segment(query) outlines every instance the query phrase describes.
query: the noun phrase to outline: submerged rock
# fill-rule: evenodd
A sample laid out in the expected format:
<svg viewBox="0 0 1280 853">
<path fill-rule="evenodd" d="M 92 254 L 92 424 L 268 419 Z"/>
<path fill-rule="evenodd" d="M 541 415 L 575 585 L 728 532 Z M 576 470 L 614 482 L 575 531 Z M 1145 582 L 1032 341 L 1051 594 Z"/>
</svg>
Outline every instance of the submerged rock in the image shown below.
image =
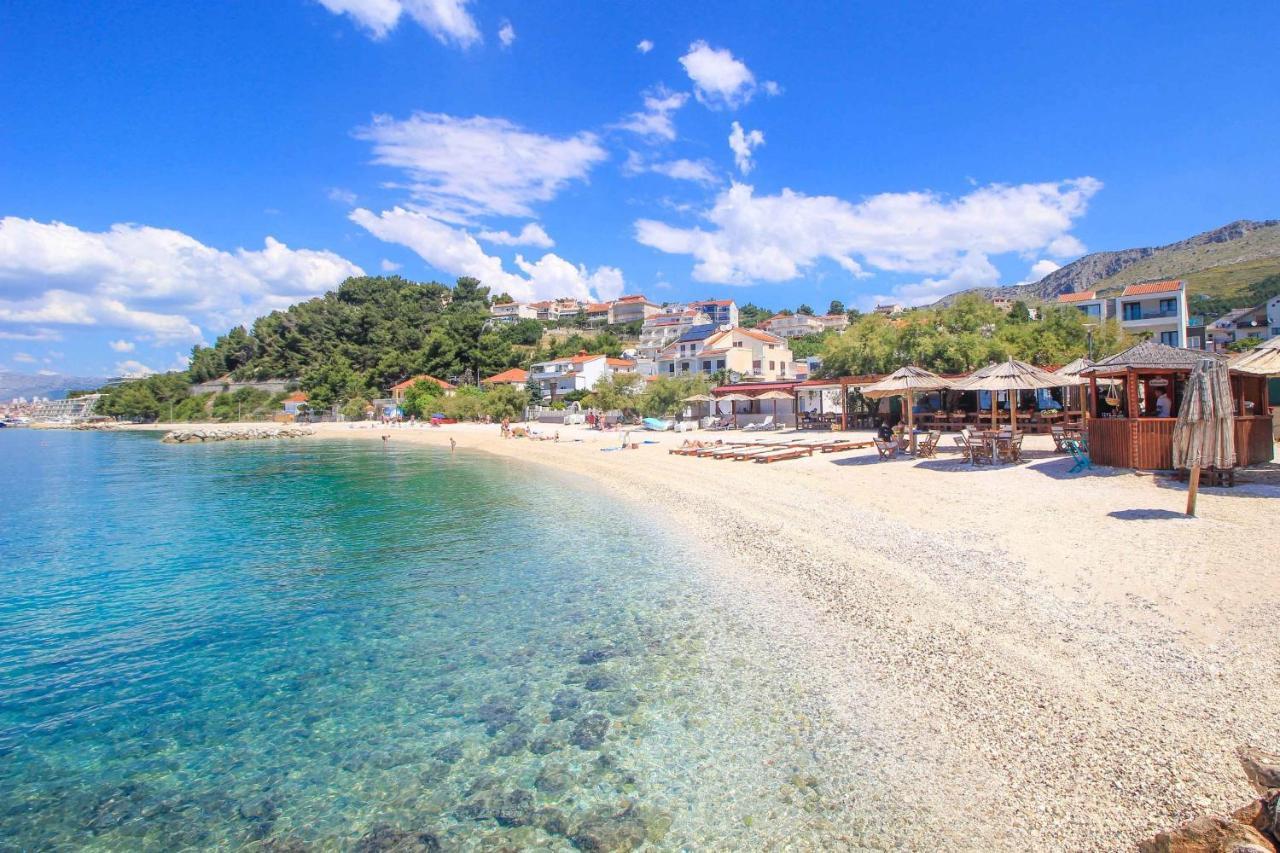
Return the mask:
<svg viewBox="0 0 1280 853">
<path fill-rule="evenodd" d="M 607 675 L 593 675 L 584 682 L 584 687 L 588 690 L 594 692 L 611 689 L 616 683 L 615 679 Z"/>
<path fill-rule="evenodd" d="M 590 813 L 573 831 L 570 838 L 573 844 L 581 850 L 596 853 L 614 853 L 618 851 L 631 851 L 642 845 L 647 839 L 646 827 L 641 819 L 630 811 L 615 813 L 607 809 L 599 809 Z"/>
<path fill-rule="evenodd" d="M 541 792 L 554 795 L 564 791 L 571 785 L 573 780 L 564 767 L 553 765 L 549 765 L 541 770 L 535 781 L 535 787 Z"/>
<path fill-rule="evenodd" d="M 537 755 L 545 755 L 560 749 L 565 745 L 564 741 L 551 735 L 542 735 L 533 739 L 528 746 L 529 751 Z"/>
<path fill-rule="evenodd" d="M 528 739 L 524 733 L 518 731 L 497 741 L 491 748 L 489 753 L 491 757 L 497 757 L 508 756 L 524 749 L 528 743 Z"/>
<path fill-rule="evenodd" d="M 495 801 L 492 808 L 493 816 L 499 825 L 508 827 L 519 826 L 524 826 L 532 823 L 535 811 L 533 797 L 529 792 L 522 790 L 517 790 L 505 794 Z"/>
<path fill-rule="evenodd" d="M 556 721 L 570 717 L 581 705 L 580 700 L 575 692 L 568 690 L 560 690 L 552 697 L 552 708 L 550 714 L 550 719 Z"/>
<path fill-rule="evenodd" d="M 451 765 L 460 760 L 463 756 L 463 752 L 460 746 L 456 744 L 452 744 L 439 748 L 433 753 L 433 757 L 439 761 Z"/>
<path fill-rule="evenodd" d="M 594 665 L 608 660 L 619 654 L 614 650 L 610 648 L 599 648 L 590 650 L 581 654 L 578 658 L 579 665 Z"/>
<path fill-rule="evenodd" d="M 1264 751 L 1260 749 L 1245 746 L 1238 750 L 1238 756 L 1247 778 L 1259 793 L 1264 795 L 1280 791 L 1280 755 Z"/>
<path fill-rule="evenodd" d="M 610 725 L 608 718 L 598 713 L 591 713 L 579 720 L 572 733 L 570 739 L 571 743 L 583 749 L 591 749 L 599 746 L 604 740 Z"/>
<path fill-rule="evenodd" d="M 432 832 L 399 830 L 385 824 L 378 824 L 357 842 L 354 849 L 357 853 L 434 853 L 441 849 L 438 837 Z"/>
</svg>

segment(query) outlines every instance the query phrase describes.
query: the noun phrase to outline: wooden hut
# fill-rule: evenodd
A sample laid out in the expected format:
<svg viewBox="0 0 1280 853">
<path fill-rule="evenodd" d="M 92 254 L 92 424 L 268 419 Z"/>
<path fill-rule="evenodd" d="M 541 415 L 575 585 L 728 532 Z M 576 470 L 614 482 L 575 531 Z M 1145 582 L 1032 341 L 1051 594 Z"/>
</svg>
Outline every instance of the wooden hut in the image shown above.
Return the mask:
<svg viewBox="0 0 1280 853">
<path fill-rule="evenodd" d="M 1149 470 L 1172 469 L 1173 430 L 1185 383 L 1199 360 L 1206 357 L 1223 358 L 1210 353 L 1176 348 L 1148 340 L 1101 361 L 1080 374 L 1089 380 L 1090 420 L 1088 426 L 1090 456 L 1095 464 Z M 1233 371 L 1231 375 L 1232 395 L 1236 405 L 1235 434 L 1238 464 L 1244 466 L 1272 460 L 1269 406 L 1265 381 L 1258 377 Z M 1170 417 L 1158 417 L 1157 400 L 1161 390 L 1171 398 Z M 1109 413 L 1102 410 L 1103 397 L 1113 395 Z M 1108 390 L 1098 381 L 1106 378 L 1118 382 Z"/>
</svg>

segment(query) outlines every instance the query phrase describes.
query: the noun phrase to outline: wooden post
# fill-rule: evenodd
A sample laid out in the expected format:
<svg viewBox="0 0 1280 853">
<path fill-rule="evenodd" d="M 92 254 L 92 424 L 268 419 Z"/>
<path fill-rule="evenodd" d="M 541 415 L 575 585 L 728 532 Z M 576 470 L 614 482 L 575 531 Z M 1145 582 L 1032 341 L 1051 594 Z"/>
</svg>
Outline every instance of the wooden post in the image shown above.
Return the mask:
<svg viewBox="0 0 1280 853">
<path fill-rule="evenodd" d="M 1017 430 L 1017 422 L 1018 392 L 1015 390 L 1009 390 L 1009 395 L 1011 411 L 1011 434 L 1015 434 Z"/>
<path fill-rule="evenodd" d="M 1189 477 L 1188 492 L 1188 498 L 1186 512 L 1186 516 L 1195 516 L 1198 487 L 1200 477 L 1201 465 L 1197 462 L 1191 469 Z"/>
<path fill-rule="evenodd" d="M 907 408 L 907 419 L 908 429 L 910 436 L 910 452 L 914 454 L 916 450 L 916 439 L 913 421 L 913 393 L 908 391 L 905 397 Z"/>
<path fill-rule="evenodd" d="M 847 379 L 841 378 L 840 382 L 841 404 L 841 430 L 846 432 L 848 428 L 847 422 L 849 403 L 847 391 Z"/>
<path fill-rule="evenodd" d="M 1125 382 L 1128 407 L 1128 422 L 1130 442 L 1130 450 L 1127 467 L 1136 468 L 1139 455 L 1139 406 L 1136 374 L 1132 368 L 1127 368 Z"/>
</svg>

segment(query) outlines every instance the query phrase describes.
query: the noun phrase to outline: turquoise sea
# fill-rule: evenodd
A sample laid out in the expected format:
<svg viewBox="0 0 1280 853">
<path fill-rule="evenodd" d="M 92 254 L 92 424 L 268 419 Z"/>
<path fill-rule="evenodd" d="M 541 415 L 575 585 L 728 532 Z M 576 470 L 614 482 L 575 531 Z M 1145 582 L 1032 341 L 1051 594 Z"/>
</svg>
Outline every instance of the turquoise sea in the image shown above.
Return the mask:
<svg viewBox="0 0 1280 853">
<path fill-rule="evenodd" d="M 344 849 L 809 849 L 854 843 L 873 817 L 853 815 L 818 742 L 821 722 L 750 623 L 705 569 L 709 543 L 681 541 L 641 510 L 548 472 L 485 456 L 355 442 L 235 443 L 165 446 L 153 435 L 10 430 L 0 433 L 0 746 L 0 850 Z"/>
</svg>

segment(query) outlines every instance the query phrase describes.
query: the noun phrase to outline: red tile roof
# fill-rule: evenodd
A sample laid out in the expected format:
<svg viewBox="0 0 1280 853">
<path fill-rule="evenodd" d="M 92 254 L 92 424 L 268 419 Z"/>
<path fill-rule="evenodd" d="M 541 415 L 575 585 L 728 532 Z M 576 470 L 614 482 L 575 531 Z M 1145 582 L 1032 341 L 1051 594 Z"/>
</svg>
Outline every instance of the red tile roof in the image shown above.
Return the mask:
<svg viewBox="0 0 1280 853">
<path fill-rule="evenodd" d="M 786 381 L 784 382 L 767 382 L 743 383 L 719 386 L 711 390 L 712 395 L 721 395 L 731 393 L 741 393 L 762 392 L 770 390 L 778 390 L 789 391 L 799 384 L 797 381 Z"/>
<path fill-rule="evenodd" d="M 1096 299 L 1096 291 L 1090 290 L 1064 294 L 1059 295 L 1058 300 L 1059 303 L 1071 303 Z"/>
<path fill-rule="evenodd" d="M 424 374 L 409 378 L 391 387 L 391 392 L 403 391 L 420 381 L 427 381 L 435 383 L 444 390 L 454 390 L 456 386 L 443 380 Z"/>
<path fill-rule="evenodd" d="M 695 305 L 704 305 L 727 306 L 733 304 L 733 300 L 703 300 L 689 303 Z"/>
<path fill-rule="evenodd" d="M 298 391 L 285 398 L 283 402 L 288 403 L 300 403 L 307 402 L 309 399 L 308 395 L 304 392 Z"/>
<path fill-rule="evenodd" d="M 761 332 L 754 329 L 742 328 L 741 327 L 733 330 L 741 333 L 749 337 L 769 343 L 779 343 L 784 342 L 782 338 L 767 332 Z"/>
<path fill-rule="evenodd" d="M 528 376 L 527 371 L 517 368 L 512 368 L 484 379 L 483 382 L 487 384 L 522 383 L 527 382 Z"/>
<path fill-rule="evenodd" d="M 610 307 L 609 303 L 594 303 L 586 305 L 585 309 L 587 313 L 595 313 L 608 312 Z"/>
<path fill-rule="evenodd" d="M 1151 282 L 1131 285 L 1125 288 L 1121 295 L 1122 297 L 1181 291 L 1183 284 L 1181 280 L 1167 280 L 1165 281 Z"/>
<path fill-rule="evenodd" d="M 616 301 L 620 303 L 639 302 L 646 302 L 648 301 L 644 295 L 631 295 L 627 296 L 622 296 Z"/>
<path fill-rule="evenodd" d="M 607 364 L 612 367 L 635 367 L 637 363 L 633 360 L 609 357 L 611 358 L 607 358 Z"/>
</svg>

